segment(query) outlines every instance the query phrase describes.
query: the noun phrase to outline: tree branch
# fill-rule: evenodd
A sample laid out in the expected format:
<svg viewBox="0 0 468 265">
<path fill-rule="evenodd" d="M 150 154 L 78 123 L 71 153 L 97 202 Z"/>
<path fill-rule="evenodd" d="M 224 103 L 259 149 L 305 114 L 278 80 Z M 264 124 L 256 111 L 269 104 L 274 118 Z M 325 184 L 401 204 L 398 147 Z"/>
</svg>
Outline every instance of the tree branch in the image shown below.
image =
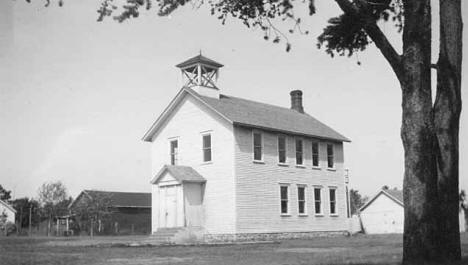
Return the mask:
<svg viewBox="0 0 468 265">
<path fill-rule="evenodd" d="M 358 8 L 358 7 L 348 0 L 335 0 L 343 12 L 354 17 L 359 20 L 363 21 L 363 27 L 366 32 L 386 59 L 390 64 L 393 70 L 396 74 L 400 81 L 403 76 L 402 57 L 396 51 L 379 27 L 377 25 L 375 19 L 368 16 Z"/>
</svg>

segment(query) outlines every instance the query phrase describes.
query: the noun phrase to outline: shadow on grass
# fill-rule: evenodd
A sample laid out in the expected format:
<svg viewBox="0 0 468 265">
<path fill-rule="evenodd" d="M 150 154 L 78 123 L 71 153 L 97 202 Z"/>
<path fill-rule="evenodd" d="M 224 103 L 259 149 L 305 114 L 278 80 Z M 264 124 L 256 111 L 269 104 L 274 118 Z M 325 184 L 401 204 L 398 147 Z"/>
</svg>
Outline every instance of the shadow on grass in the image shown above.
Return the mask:
<svg viewBox="0 0 468 265">
<path fill-rule="evenodd" d="M 402 262 L 392 262 L 388 263 L 382 262 L 372 263 L 364 263 L 358 262 L 356 263 L 332 263 L 334 264 L 327 263 L 319 264 L 322 265 L 402 265 Z M 428 263 L 422 264 L 423 263 L 404 264 L 407 265 L 468 265 L 468 256 L 464 256 L 461 261 L 452 263 Z"/>
</svg>

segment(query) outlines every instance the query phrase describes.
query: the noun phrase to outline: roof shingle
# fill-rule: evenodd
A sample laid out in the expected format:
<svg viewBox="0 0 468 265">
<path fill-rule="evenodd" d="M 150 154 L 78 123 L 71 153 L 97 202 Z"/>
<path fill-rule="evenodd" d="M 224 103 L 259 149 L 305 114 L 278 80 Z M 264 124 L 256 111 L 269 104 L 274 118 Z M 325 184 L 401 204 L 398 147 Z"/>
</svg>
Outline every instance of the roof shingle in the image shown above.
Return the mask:
<svg viewBox="0 0 468 265">
<path fill-rule="evenodd" d="M 83 191 L 88 195 L 92 197 L 97 196 L 105 197 L 109 197 L 111 201 L 112 207 L 151 207 L 151 193 L 129 192 L 114 192 L 108 191 L 88 190 Z"/>
<path fill-rule="evenodd" d="M 196 95 L 207 104 L 230 120 L 236 125 L 256 127 L 261 128 L 320 138 L 346 142 L 350 142 L 350 140 L 323 123 L 306 113 L 300 113 L 291 109 L 234 97 L 225 95 L 221 95 L 219 99 L 200 95 L 191 89 L 185 88 Z"/>
<path fill-rule="evenodd" d="M 393 197 L 398 200 L 403 204 L 403 192 L 402 190 L 394 189 L 384 189 L 384 191 L 391 195 Z"/>
<path fill-rule="evenodd" d="M 164 172 L 168 171 L 172 177 L 174 177 L 177 181 L 181 183 L 184 182 L 196 182 L 201 183 L 206 182 L 206 179 L 201 176 L 198 172 L 191 167 L 189 166 L 170 165 L 166 165 L 162 167 L 162 168 L 155 176 L 151 182 L 153 184 L 157 182 L 159 178 L 163 175 Z"/>
</svg>

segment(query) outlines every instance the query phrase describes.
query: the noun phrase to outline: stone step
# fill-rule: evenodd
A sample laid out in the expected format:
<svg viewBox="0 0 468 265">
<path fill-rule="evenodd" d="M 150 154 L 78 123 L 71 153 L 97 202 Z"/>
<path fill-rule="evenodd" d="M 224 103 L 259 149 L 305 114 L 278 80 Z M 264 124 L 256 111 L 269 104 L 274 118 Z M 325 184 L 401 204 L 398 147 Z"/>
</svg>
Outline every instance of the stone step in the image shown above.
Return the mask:
<svg viewBox="0 0 468 265">
<path fill-rule="evenodd" d="M 159 228 L 156 232 L 151 235 L 151 241 L 157 243 L 171 243 L 174 236 L 181 231 L 185 230 L 184 229 L 183 227 L 175 227 L 171 228 Z"/>
</svg>

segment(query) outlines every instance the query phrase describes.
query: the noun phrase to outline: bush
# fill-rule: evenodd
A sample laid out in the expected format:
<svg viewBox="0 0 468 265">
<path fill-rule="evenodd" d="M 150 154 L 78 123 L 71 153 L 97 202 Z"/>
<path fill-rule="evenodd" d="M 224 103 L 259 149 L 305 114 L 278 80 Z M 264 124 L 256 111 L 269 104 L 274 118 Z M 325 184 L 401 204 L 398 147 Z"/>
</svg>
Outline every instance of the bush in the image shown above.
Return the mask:
<svg viewBox="0 0 468 265">
<path fill-rule="evenodd" d="M 6 236 L 8 236 L 16 232 L 17 230 L 16 224 L 15 224 L 11 222 L 7 222 L 5 226 L 5 232 Z"/>
</svg>

